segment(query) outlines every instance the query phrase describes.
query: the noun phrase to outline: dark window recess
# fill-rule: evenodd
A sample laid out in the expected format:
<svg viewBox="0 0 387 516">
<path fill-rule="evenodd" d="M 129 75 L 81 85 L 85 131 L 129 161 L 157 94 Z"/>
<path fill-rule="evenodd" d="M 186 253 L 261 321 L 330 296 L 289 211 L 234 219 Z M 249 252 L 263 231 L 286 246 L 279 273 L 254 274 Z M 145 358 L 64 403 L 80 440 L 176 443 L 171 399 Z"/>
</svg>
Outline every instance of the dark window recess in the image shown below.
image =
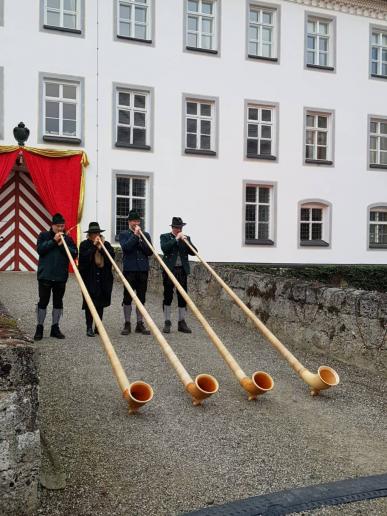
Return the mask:
<svg viewBox="0 0 387 516">
<path fill-rule="evenodd" d="M 135 144 L 131 144 L 125 141 L 118 141 L 115 143 L 115 147 L 121 148 L 125 148 L 141 150 L 151 150 L 151 146 L 147 145 Z"/>
<path fill-rule="evenodd" d="M 274 241 L 269 239 L 246 239 L 245 242 L 246 245 L 263 245 L 270 246 L 274 245 Z"/>
<path fill-rule="evenodd" d="M 127 40 L 130 41 L 143 43 L 148 44 L 152 44 L 152 40 L 137 38 L 127 36 L 117 35 L 117 39 Z"/>
<path fill-rule="evenodd" d="M 72 144 L 77 145 L 81 144 L 81 139 L 61 136 L 43 135 L 43 140 L 49 142 L 68 143 Z"/>
<path fill-rule="evenodd" d="M 380 169 L 387 170 L 387 165 L 381 164 L 371 164 L 368 166 L 372 169 Z"/>
<path fill-rule="evenodd" d="M 246 156 L 246 157 L 250 159 L 265 160 L 271 160 L 273 161 L 277 159 L 277 157 L 272 155 L 258 154 L 247 153 Z"/>
<path fill-rule="evenodd" d="M 333 165 L 333 161 L 327 160 L 319 160 L 309 159 L 305 159 L 305 163 L 310 164 L 323 165 L 327 166 L 328 165 Z"/>
<path fill-rule="evenodd" d="M 208 49 L 201 48 L 195 47 L 186 46 L 186 50 L 202 53 L 208 54 L 212 54 L 214 55 L 218 54 L 218 50 Z"/>
<path fill-rule="evenodd" d="M 185 152 L 185 154 L 199 155 L 212 156 L 216 156 L 216 152 L 211 150 L 193 149 L 186 148 L 184 152 Z"/>
<path fill-rule="evenodd" d="M 62 32 L 65 32 L 77 34 L 82 34 L 82 31 L 78 29 L 74 29 L 62 27 L 53 26 L 49 25 L 43 25 L 43 26 L 45 29 L 54 30 Z"/>
<path fill-rule="evenodd" d="M 249 58 L 257 60 L 265 61 L 270 62 L 278 62 L 278 58 L 273 58 L 261 56 L 254 55 L 248 54 L 248 58 Z"/>
<path fill-rule="evenodd" d="M 322 240 L 301 240 L 300 242 L 300 246 L 311 247 L 329 247 L 329 243 L 326 242 Z"/>
<path fill-rule="evenodd" d="M 330 66 L 326 66 L 311 64 L 307 64 L 307 68 L 315 69 L 319 70 L 334 71 L 335 69 L 335 68 Z"/>
</svg>

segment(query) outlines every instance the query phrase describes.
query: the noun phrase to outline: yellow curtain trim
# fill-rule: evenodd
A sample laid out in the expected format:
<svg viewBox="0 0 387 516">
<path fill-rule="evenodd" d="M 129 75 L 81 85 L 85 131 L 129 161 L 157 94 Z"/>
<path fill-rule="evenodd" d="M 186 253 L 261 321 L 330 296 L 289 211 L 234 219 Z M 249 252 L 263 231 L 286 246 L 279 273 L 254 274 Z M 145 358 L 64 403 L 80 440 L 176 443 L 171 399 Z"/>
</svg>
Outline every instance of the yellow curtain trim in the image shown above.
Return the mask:
<svg viewBox="0 0 387 516">
<path fill-rule="evenodd" d="M 17 146 L 0 146 L 0 154 L 5 153 L 13 152 L 14 151 L 19 149 L 19 147 Z"/>
<path fill-rule="evenodd" d="M 8 146 L 0 146 L 0 153 L 12 152 L 19 149 L 24 149 L 32 153 L 44 156 L 46 157 L 59 158 L 68 156 L 81 155 L 81 163 L 83 167 L 88 167 L 89 163 L 86 152 L 82 150 L 79 151 L 75 150 L 65 150 L 49 149 L 30 147 Z"/>
</svg>

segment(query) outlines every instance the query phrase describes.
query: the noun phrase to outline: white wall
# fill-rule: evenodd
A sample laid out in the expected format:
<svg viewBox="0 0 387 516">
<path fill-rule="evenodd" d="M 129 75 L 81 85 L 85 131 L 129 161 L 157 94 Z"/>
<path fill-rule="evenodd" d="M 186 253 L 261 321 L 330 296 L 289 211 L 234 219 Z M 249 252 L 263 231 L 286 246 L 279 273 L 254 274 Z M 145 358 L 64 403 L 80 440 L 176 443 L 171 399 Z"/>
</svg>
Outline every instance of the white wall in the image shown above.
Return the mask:
<svg viewBox="0 0 387 516">
<path fill-rule="evenodd" d="M 90 220 L 97 220 L 108 229 L 112 229 L 112 170 L 151 172 L 154 178 L 153 217 L 153 238 L 158 245 L 158 234 L 169 230 L 171 216 L 181 216 L 189 222 L 186 229 L 207 260 L 225 261 L 296 263 L 386 263 L 387 250 L 367 250 L 367 205 L 387 202 L 387 171 L 367 171 L 367 114 L 387 115 L 387 82 L 369 79 L 369 25 L 376 22 L 369 18 L 298 5 L 281 0 L 271 1 L 281 6 L 281 44 L 279 65 L 245 59 L 245 1 L 222 0 L 221 57 L 183 52 L 183 2 L 174 0 L 156 1 L 156 23 L 155 46 L 115 41 L 113 37 L 113 1 L 99 0 L 99 88 L 97 105 L 97 0 L 86 0 L 86 38 L 80 38 L 39 31 L 39 15 L 36 2 L 15 0 L 5 3 L 4 27 L 0 27 L 0 53 L 0 66 L 4 67 L 5 110 L 4 117 L 4 140 L 0 144 L 12 144 L 12 128 L 22 119 L 32 131 L 28 145 L 36 145 L 38 138 L 38 75 L 40 71 L 85 77 L 86 93 L 84 146 L 91 164 L 87 171 L 86 200 L 82 225 L 86 228 Z M 154 146 L 151 152 L 112 148 L 112 86 L 113 82 L 150 86 L 155 90 Z M 182 155 L 182 96 L 183 92 L 219 97 L 219 152 L 216 158 Z M 277 216 L 276 247 L 243 246 L 242 201 L 244 180 L 277 182 Z M 279 103 L 279 163 L 244 160 L 244 99 L 255 99 Z M 304 10 L 337 16 L 337 73 L 304 70 Z M 335 164 L 334 168 L 303 165 L 303 114 L 305 106 L 335 110 Z M 298 201 L 312 198 L 324 199 L 332 203 L 332 239 L 330 248 L 298 248 Z M 97 149 L 97 108 L 98 112 L 98 154 Z"/>
</svg>

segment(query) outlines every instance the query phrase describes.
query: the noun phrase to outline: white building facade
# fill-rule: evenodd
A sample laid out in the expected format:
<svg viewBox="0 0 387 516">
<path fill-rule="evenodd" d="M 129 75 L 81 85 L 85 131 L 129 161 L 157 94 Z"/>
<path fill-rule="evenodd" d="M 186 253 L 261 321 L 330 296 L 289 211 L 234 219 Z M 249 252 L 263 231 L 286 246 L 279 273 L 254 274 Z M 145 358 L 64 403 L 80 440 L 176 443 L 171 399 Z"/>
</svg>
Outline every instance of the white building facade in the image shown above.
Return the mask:
<svg viewBox="0 0 387 516">
<path fill-rule="evenodd" d="M 119 232 L 126 228 L 126 216 L 131 207 L 140 211 L 157 247 L 160 233 L 168 232 L 172 216 L 181 216 L 187 223 L 186 230 L 208 261 L 278 263 L 353 263 L 384 264 L 387 259 L 387 3 L 383 0 L 123 0 L 0 0 L 0 145 L 14 145 L 13 128 L 22 120 L 31 130 L 28 146 L 85 150 L 91 163 L 86 172 L 86 184 L 82 231 L 95 219 L 106 229 L 106 237 L 114 242 Z"/>
</svg>

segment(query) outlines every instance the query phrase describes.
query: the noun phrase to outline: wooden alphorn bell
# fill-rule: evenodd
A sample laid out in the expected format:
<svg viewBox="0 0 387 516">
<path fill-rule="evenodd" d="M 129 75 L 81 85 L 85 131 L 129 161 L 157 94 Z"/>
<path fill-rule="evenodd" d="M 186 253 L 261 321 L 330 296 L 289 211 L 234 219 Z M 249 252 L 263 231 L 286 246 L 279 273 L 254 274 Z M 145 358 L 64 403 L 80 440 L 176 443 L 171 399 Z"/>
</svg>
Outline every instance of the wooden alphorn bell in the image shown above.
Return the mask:
<svg viewBox="0 0 387 516">
<path fill-rule="evenodd" d="M 190 243 L 186 240 L 183 240 L 188 247 L 213 276 L 233 300 L 251 320 L 259 331 L 280 354 L 287 360 L 290 365 L 303 381 L 308 384 L 311 389 L 311 395 L 318 395 L 321 390 L 325 390 L 339 383 L 339 376 L 333 368 L 326 366 L 320 366 L 317 373 L 313 373 L 304 367 L 297 359 L 280 341 L 260 320 L 246 305 L 236 294 L 220 277 L 208 263 L 204 261 Z"/>
<path fill-rule="evenodd" d="M 121 364 L 102 322 L 96 310 L 92 300 L 85 285 L 73 258 L 62 235 L 61 236 L 61 241 L 74 271 L 77 280 L 85 300 L 93 317 L 95 323 L 101 340 L 112 367 L 115 377 L 124 397 L 128 402 L 130 414 L 135 412 L 145 404 L 152 400 L 153 396 L 153 389 L 149 384 L 142 381 L 137 381 L 130 383 Z M 109 253 L 105 250 L 106 254 L 111 258 Z"/>
<path fill-rule="evenodd" d="M 152 251 L 154 255 L 185 301 L 195 316 L 201 324 L 218 351 L 238 380 L 243 389 L 248 393 L 248 400 L 256 399 L 256 397 L 269 391 L 273 388 L 274 382 L 272 378 L 268 373 L 261 371 L 254 372 L 251 378 L 248 377 L 225 346 L 191 299 L 175 277 L 160 257 L 155 249 L 140 229 L 141 237 L 146 243 Z"/>
<path fill-rule="evenodd" d="M 200 374 L 193 380 L 180 361 L 162 334 L 128 282 L 120 269 L 108 252 L 101 241 L 101 246 L 104 250 L 106 254 L 120 278 L 146 322 L 151 332 L 158 342 L 162 350 L 171 364 L 185 388 L 187 392 L 191 395 L 194 405 L 200 405 L 207 398 L 218 391 L 219 386 L 217 381 L 212 375 L 206 374 Z"/>
</svg>

